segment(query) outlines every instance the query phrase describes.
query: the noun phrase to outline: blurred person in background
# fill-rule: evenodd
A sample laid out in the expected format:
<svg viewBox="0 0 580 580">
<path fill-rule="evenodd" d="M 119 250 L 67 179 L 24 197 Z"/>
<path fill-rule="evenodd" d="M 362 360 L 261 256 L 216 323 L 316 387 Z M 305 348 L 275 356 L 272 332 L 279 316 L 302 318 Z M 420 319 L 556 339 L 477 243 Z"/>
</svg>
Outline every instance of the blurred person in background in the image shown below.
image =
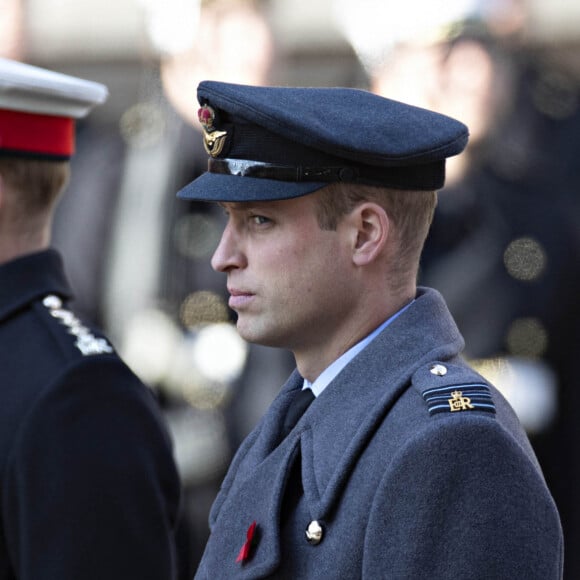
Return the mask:
<svg viewBox="0 0 580 580">
<path fill-rule="evenodd" d="M 574 547 L 580 542 L 580 430 L 575 411 L 580 403 L 576 359 L 580 346 L 580 234 L 576 223 L 580 210 L 580 168 L 574 155 L 580 140 L 580 82 L 566 61 L 566 46 L 533 44 L 530 40 L 528 3 L 520 0 L 507 0 L 488 3 L 459 0 L 434 7 L 436 14 L 428 14 L 424 4 L 408 3 L 405 10 L 381 1 L 375 29 L 366 27 L 364 36 L 345 15 L 357 16 L 342 5 L 343 27 L 367 68 L 370 87 L 377 93 L 403 99 L 463 119 L 471 129 L 471 139 L 465 155 L 449 163 L 447 184 L 441 195 L 421 263 L 420 281 L 441 291 L 466 341 L 466 355 L 481 372 L 492 379 L 511 401 L 528 432 L 558 506 L 567 542 L 565 576 L 571 580 L 580 577 L 580 559 Z M 363 44 L 369 38 L 375 39 L 373 46 Z M 378 28 L 388 21 L 382 35 Z"/>
<path fill-rule="evenodd" d="M 446 158 L 460 154 L 467 142 L 467 127 L 449 117 L 353 89 L 265 88 L 206 81 L 197 88 L 209 170 L 179 192 L 180 198 L 219 203 L 228 220 L 211 265 L 226 275 L 230 307 L 237 311 L 237 328 L 243 339 L 293 351 L 297 367 L 257 426 L 239 448 L 212 508 L 210 537 L 196 578 L 419 578 L 454 579 L 473 578 L 558 580 L 561 576 L 563 542 L 557 511 L 526 436 L 506 400 L 461 359 L 463 341 L 438 291 L 415 287 L 420 255 L 436 202 L 436 191 L 443 185 Z"/>
<path fill-rule="evenodd" d="M 176 456 L 184 487 L 184 508 L 189 526 L 181 551 L 189 556 L 192 576 L 206 542 L 208 513 L 232 453 L 274 397 L 275 389 L 291 370 L 291 356 L 265 347 L 248 347 L 236 334 L 227 306 L 221 276 L 210 268 L 209 257 L 218 243 L 224 213 L 212 205 L 192 201 L 186 204 L 175 199 L 174 192 L 206 170 L 207 156 L 202 145 L 200 125 L 192 109 L 197 83 L 204 78 L 211 77 L 241 83 L 267 84 L 277 51 L 264 2 L 243 0 L 213 0 L 198 2 L 169 2 L 145 1 L 150 44 L 155 54 L 144 64 L 139 100 L 122 115 L 120 127 L 127 146 L 104 275 L 104 322 L 131 368 L 158 392 L 175 442 Z"/>
<path fill-rule="evenodd" d="M 72 297 L 60 254 L 50 246 L 52 219 L 59 196 L 68 181 L 70 158 L 74 151 L 75 121 L 108 97 L 103 85 L 0 58 L 0 344 L 0 444 L 2 492 L 0 535 L 0 578 L 7 580 L 173 579 L 177 570 L 175 536 L 180 500 L 180 484 L 166 427 L 153 395 L 119 358 L 110 342 L 100 332 L 84 324 L 66 305 Z"/>
<path fill-rule="evenodd" d="M 0 57 L 18 60 L 22 57 L 24 24 L 24 13 L 22 0 L 0 0 Z"/>
</svg>

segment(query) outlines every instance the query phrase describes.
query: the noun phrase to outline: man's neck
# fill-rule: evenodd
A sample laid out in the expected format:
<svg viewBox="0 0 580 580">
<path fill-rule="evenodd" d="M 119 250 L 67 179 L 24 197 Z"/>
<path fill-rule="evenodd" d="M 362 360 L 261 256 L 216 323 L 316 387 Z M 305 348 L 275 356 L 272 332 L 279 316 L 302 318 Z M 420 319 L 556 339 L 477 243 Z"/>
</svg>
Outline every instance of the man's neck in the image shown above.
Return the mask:
<svg viewBox="0 0 580 580">
<path fill-rule="evenodd" d="M 32 237 L 22 236 L 17 238 L 5 236 L 0 236 L 0 264 L 3 264 L 28 254 L 38 252 L 48 248 L 50 241 L 49 236 L 38 234 Z"/>
<path fill-rule="evenodd" d="M 353 321 L 352 325 L 344 324 L 342 328 L 337 330 L 334 339 L 330 338 L 320 345 L 310 345 L 303 349 L 294 349 L 297 368 L 302 377 L 312 382 L 329 366 L 352 347 L 362 340 L 402 308 L 411 302 L 415 296 L 415 291 L 412 294 L 395 301 L 391 305 L 385 306 L 374 313 L 364 311 L 355 316 L 349 318 Z"/>
</svg>

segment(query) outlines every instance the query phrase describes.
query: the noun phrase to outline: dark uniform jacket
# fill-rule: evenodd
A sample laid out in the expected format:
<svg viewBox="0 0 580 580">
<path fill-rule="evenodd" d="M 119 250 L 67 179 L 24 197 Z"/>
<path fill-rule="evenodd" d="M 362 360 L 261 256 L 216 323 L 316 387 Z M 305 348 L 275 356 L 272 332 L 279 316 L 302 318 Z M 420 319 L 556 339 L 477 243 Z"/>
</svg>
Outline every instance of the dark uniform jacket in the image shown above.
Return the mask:
<svg viewBox="0 0 580 580">
<path fill-rule="evenodd" d="M 459 354 L 464 343 L 439 293 L 421 288 L 416 301 L 348 364 L 307 410 L 288 437 L 278 444 L 279 425 L 292 396 L 303 382 L 295 371 L 258 425 L 238 450 L 210 514 L 211 534 L 196 578 L 210 580 L 218 578 L 366 579 L 447 580 L 557 580 L 562 574 L 562 535 L 558 514 L 532 449 L 511 408 L 497 391 L 464 363 Z"/>
<path fill-rule="evenodd" d="M 173 531 L 179 504 L 179 483 L 170 444 L 153 396 L 122 362 L 106 339 L 86 327 L 64 306 L 71 293 L 64 276 L 60 257 L 55 251 L 50 250 L 26 256 L 0 266 L 0 580 L 170 580 L 173 576 L 175 553 Z"/>
</svg>

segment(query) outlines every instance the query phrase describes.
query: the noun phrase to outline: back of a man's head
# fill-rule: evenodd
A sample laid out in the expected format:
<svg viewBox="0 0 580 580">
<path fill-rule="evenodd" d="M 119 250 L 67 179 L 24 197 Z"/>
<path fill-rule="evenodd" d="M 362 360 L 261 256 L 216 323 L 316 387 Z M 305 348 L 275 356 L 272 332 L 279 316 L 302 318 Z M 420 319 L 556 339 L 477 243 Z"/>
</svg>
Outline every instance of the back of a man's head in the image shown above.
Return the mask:
<svg viewBox="0 0 580 580">
<path fill-rule="evenodd" d="M 17 216 L 24 218 L 28 215 L 50 214 L 68 181 L 70 172 L 70 163 L 66 161 L 38 160 L 15 157 L 0 157 L 0 176 L 4 198 L 3 208 Z"/>
<path fill-rule="evenodd" d="M 25 253 L 41 249 L 48 244 L 53 211 L 60 194 L 68 182 L 70 167 L 69 159 L 75 152 L 75 120 L 85 116 L 96 105 L 104 102 L 108 94 L 107 88 L 103 85 L 0 57 L 0 258 L 4 261 Z"/>
<path fill-rule="evenodd" d="M 0 157 L 0 263 L 15 258 L 23 254 L 41 250 L 49 243 L 52 218 L 57 201 L 68 180 L 70 170 L 68 161 L 58 161 L 36 160 L 14 157 Z"/>
</svg>

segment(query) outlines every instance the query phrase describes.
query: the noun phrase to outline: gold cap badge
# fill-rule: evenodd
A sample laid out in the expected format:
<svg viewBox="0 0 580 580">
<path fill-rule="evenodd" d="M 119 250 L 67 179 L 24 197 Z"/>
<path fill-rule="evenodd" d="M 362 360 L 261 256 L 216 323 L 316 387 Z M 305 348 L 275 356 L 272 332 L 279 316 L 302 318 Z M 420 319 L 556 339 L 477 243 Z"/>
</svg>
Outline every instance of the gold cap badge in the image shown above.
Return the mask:
<svg viewBox="0 0 580 580">
<path fill-rule="evenodd" d="M 198 119 L 203 128 L 204 146 L 207 153 L 212 157 L 217 157 L 221 152 L 225 144 L 227 133 L 226 131 L 219 131 L 214 127 L 215 115 L 215 111 L 209 105 L 203 105 L 198 111 Z"/>
</svg>

